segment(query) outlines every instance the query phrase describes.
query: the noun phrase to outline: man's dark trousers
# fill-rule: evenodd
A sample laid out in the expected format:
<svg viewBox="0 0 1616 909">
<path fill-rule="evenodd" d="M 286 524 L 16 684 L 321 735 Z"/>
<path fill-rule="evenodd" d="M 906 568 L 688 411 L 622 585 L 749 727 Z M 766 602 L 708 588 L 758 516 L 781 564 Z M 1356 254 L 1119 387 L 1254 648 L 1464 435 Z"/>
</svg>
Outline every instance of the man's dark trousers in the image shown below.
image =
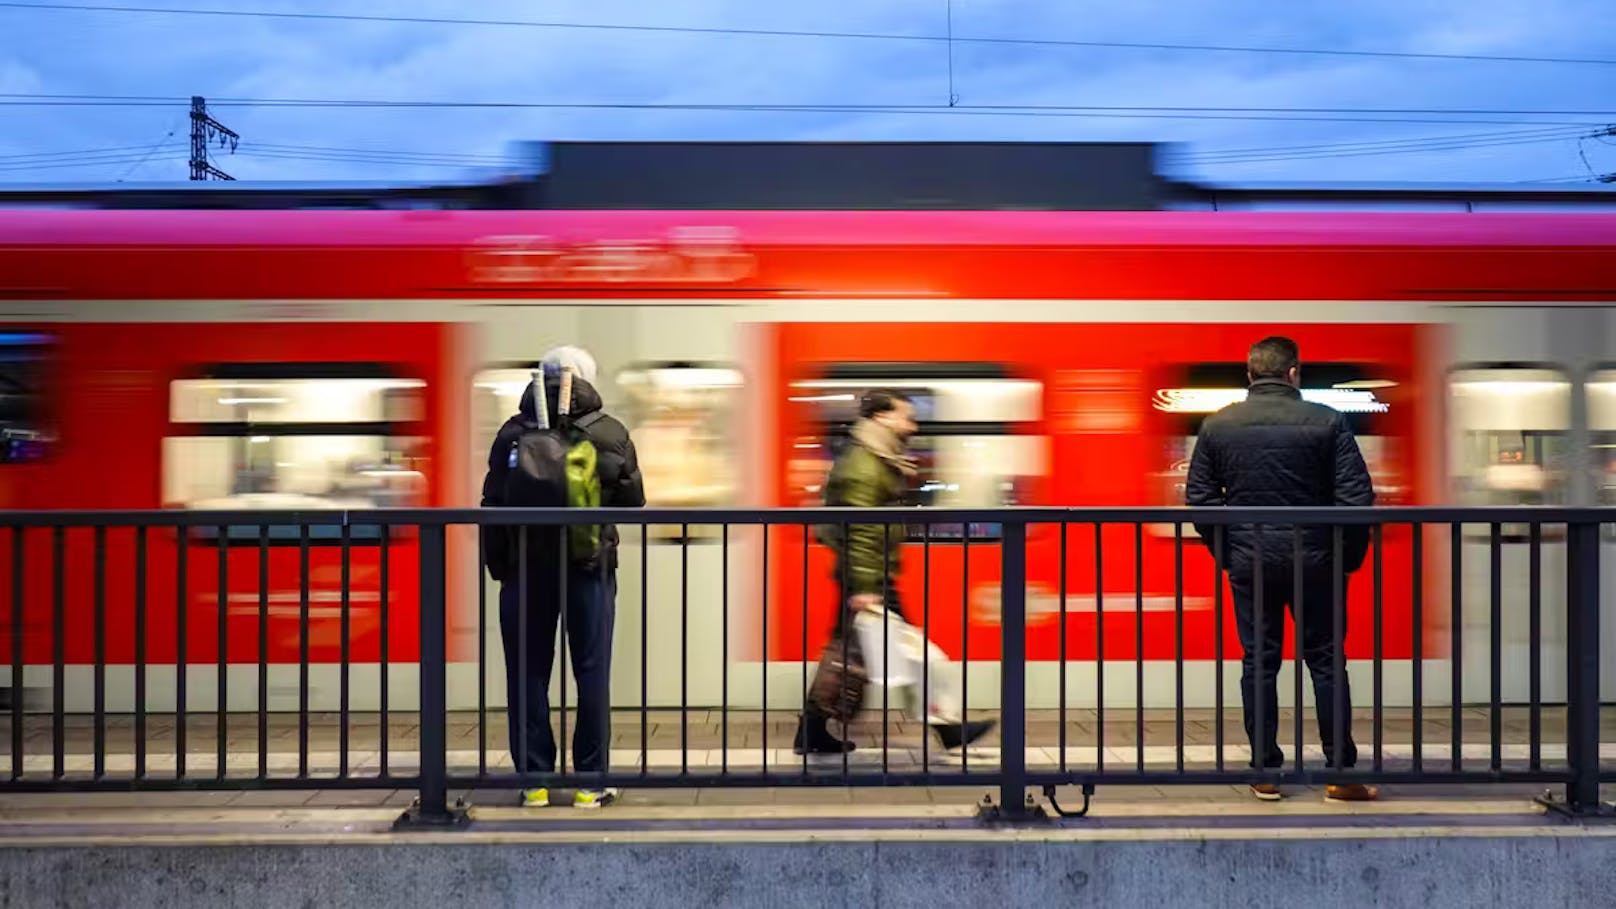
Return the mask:
<svg viewBox="0 0 1616 909">
<path fill-rule="evenodd" d="M 1245 729 L 1252 748 L 1252 766 L 1257 766 L 1259 746 L 1262 742 L 1262 767 L 1276 768 L 1284 765 L 1284 755 L 1278 743 L 1279 715 L 1276 684 L 1282 661 L 1286 607 L 1301 625 L 1302 653 L 1313 683 L 1319 735 L 1329 766 L 1345 769 L 1355 765 L 1357 754 L 1351 731 L 1351 695 L 1344 662 L 1338 679 L 1335 664 L 1341 641 L 1336 635 L 1334 573 L 1327 567 L 1304 569 L 1301 588 L 1302 602 L 1300 610 L 1292 601 L 1296 592 L 1294 568 L 1269 565 L 1262 572 L 1262 603 L 1256 601 L 1255 569 L 1229 573 L 1238 631 L 1243 650 L 1241 686 Z M 1336 712 L 1338 698 L 1344 717 L 1345 740 L 1341 743 L 1339 761 L 1334 741 Z M 1258 699 L 1262 703 L 1263 727 L 1260 736 L 1256 728 Z M 1345 610 L 1343 604 L 1340 635 L 1346 635 Z M 1342 579 L 1342 601 L 1346 603 L 1346 578 Z M 1261 617 L 1261 639 L 1256 624 Z"/>
</svg>

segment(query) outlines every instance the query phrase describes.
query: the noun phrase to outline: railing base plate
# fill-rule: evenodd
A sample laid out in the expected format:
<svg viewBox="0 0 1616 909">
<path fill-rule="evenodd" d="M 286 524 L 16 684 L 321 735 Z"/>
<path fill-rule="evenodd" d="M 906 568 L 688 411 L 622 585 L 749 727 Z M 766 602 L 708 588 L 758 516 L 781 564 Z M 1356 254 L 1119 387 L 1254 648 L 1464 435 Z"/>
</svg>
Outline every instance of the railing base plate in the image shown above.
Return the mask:
<svg viewBox="0 0 1616 909">
<path fill-rule="evenodd" d="M 457 800 L 456 804 L 445 812 L 423 812 L 418 798 L 408 809 L 395 820 L 392 830 L 399 832 L 456 829 L 470 825 L 469 806 L 462 800 Z"/>
<path fill-rule="evenodd" d="M 1567 819 L 1579 821 L 1596 821 L 1609 822 L 1616 821 L 1616 806 L 1608 802 L 1599 802 L 1590 808 L 1579 807 L 1565 800 L 1563 796 L 1549 791 L 1533 800 L 1551 813 Z"/>
<path fill-rule="evenodd" d="M 1007 811 L 1001 806 L 994 804 L 991 797 L 985 796 L 977 808 L 976 815 L 977 820 L 986 825 L 1012 826 L 1023 825 L 1039 825 L 1051 823 L 1053 819 L 1034 800 L 1029 793 L 1024 805 L 1016 810 Z"/>
</svg>

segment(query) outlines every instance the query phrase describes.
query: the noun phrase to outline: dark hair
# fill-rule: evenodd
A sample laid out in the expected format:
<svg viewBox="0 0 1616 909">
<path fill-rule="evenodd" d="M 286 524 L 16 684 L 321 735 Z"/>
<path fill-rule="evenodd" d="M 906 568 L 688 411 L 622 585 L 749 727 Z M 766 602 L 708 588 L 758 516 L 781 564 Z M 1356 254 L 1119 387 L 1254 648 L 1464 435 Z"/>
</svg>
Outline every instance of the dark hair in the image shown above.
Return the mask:
<svg viewBox="0 0 1616 909">
<path fill-rule="evenodd" d="M 911 399 L 904 393 L 893 389 L 876 388 L 868 390 L 861 396 L 859 410 L 860 418 L 866 419 L 895 410 L 899 402 L 912 403 Z"/>
<path fill-rule="evenodd" d="M 1252 379 L 1285 379 L 1292 368 L 1299 366 L 1299 347 L 1293 340 L 1282 336 L 1270 336 L 1259 341 L 1251 346 L 1248 355 L 1248 373 Z"/>
</svg>

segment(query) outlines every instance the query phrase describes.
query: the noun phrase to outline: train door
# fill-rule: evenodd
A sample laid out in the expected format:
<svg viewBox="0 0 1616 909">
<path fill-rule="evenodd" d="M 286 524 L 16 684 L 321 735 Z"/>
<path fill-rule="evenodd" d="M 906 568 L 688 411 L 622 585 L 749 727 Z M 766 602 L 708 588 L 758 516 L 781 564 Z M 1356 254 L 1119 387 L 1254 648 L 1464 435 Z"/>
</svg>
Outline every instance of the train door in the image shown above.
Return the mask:
<svg viewBox="0 0 1616 909">
<path fill-rule="evenodd" d="M 1572 383 L 1566 371 L 1550 363 L 1464 364 L 1449 373 L 1450 459 L 1457 503 L 1470 506 L 1557 505 L 1567 504 Z M 1532 631 L 1528 599 L 1533 537 L 1526 524 L 1498 527 L 1498 568 L 1501 584 L 1507 579 L 1500 604 L 1502 696 L 1512 702 L 1529 698 Z M 1465 667 L 1463 692 L 1467 702 L 1490 699 L 1489 665 L 1492 635 L 1493 528 L 1467 524 L 1460 531 L 1462 621 L 1461 659 Z M 1539 584 L 1540 614 L 1539 629 L 1542 695 L 1551 700 L 1564 698 L 1566 616 L 1563 584 L 1545 580 Z M 1538 533 L 1540 579 L 1564 578 L 1565 538 L 1562 528 L 1549 526 Z"/>
<path fill-rule="evenodd" d="M 738 416 L 745 384 L 738 369 L 735 316 L 729 307 L 604 301 L 597 304 L 512 306 L 489 315 L 483 326 L 482 362 L 472 382 L 471 495 L 480 488 L 493 434 L 515 408 L 537 357 L 553 346 L 570 343 L 587 349 L 597 361 L 597 386 L 608 412 L 626 424 L 638 450 L 649 505 L 669 507 L 729 507 L 747 500 L 740 457 L 752 435 Z M 723 661 L 726 643 L 721 630 L 728 626 L 730 663 L 750 658 L 759 649 L 756 611 L 758 542 L 743 528 L 732 528 L 728 537 L 730 584 L 725 588 L 724 532 L 718 527 L 652 527 L 643 543 L 640 526 L 622 526 L 612 682 L 615 706 L 647 704 L 717 706 L 725 701 Z M 496 606 L 498 586 L 485 580 L 488 704 L 504 704 L 504 672 Z M 734 668 L 728 675 L 730 705 L 753 704 L 759 680 Z M 462 669 L 451 675 L 451 702 L 476 704 L 477 691 Z M 551 682 L 558 697 L 560 659 Z M 461 594 L 476 603 L 474 584 Z"/>
<path fill-rule="evenodd" d="M 1471 307 L 1454 318 L 1456 367 L 1450 372 L 1449 464 L 1458 505 L 1594 505 L 1601 493 L 1605 426 L 1616 426 L 1616 417 L 1606 405 L 1607 372 L 1600 367 L 1615 333 L 1605 309 L 1549 305 L 1534 307 Z M 1541 576 L 1537 589 L 1540 645 L 1533 660 L 1531 617 L 1531 540 L 1525 527 L 1505 526 L 1498 528 L 1501 627 L 1500 690 L 1505 702 L 1525 702 L 1532 693 L 1532 667 L 1537 666 L 1540 695 L 1545 701 L 1563 700 L 1566 693 L 1566 554 L 1563 530 L 1550 526 L 1542 531 Z M 1465 527 L 1461 546 L 1463 693 L 1468 702 L 1486 702 L 1491 696 L 1492 527 Z M 1616 692 L 1616 676 L 1609 667 L 1616 656 L 1616 637 L 1607 633 L 1602 644 L 1606 694 Z M 1610 563 L 1612 544 L 1605 544 L 1605 559 Z"/>
<path fill-rule="evenodd" d="M 1616 363 L 1605 362 L 1592 372 L 1587 383 L 1587 399 L 1590 428 L 1589 453 L 1594 502 L 1601 506 L 1616 506 Z M 1601 696 L 1607 700 L 1616 698 L 1616 609 L 1611 608 L 1616 602 L 1616 523 L 1605 525 L 1601 537 L 1601 596 L 1602 610 L 1600 626 L 1601 642 Z M 1607 350 L 1616 350 L 1616 317 L 1607 316 Z"/>
</svg>

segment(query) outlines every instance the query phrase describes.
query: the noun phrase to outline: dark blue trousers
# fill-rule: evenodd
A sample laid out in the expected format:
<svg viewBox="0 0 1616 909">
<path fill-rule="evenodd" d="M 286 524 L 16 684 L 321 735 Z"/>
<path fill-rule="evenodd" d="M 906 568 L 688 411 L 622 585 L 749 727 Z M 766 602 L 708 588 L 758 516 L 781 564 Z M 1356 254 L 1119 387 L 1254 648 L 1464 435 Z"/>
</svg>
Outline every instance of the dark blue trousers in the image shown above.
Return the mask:
<svg viewBox="0 0 1616 909">
<path fill-rule="evenodd" d="M 1279 718 L 1277 683 L 1282 661 L 1286 608 L 1301 625 L 1301 655 L 1313 681 L 1318 731 L 1329 766 L 1345 769 L 1354 766 L 1358 754 L 1351 732 L 1351 695 L 1344 662 L 1339 677 L 1334 666 L 1343 642 L 1336 635 L 1333 578 L 1329 569 L 1305 571 L 1301 582 L 1302 603 L 1295 603 L 1296 584 L 1292 568 L 1270 566 L 1264 571 L 1261 603 L 1256 596 L 1254 571 L 1229 573 L 1239 637 L 1244 651 L 1241 684 L 1245 729 L 1252 748 L 1254 767 L 1260 750 L 1264 768 L 1280 768 L 1286 760 L 1278 742 Z M 1341 711 L 1345 740 L 1337 744 L 1334 740 L 1338 698 Z M 1256 711 L 1260 701 L 1263 712 L 1263 729 L 1256 727 Z M 1345 634 L 1345 617 L 1343 613 L 1340 631 Z M 1343 579 L 1343 603 L 1346 585 Z"/>
<path fill-rule="evenodd" d="M 500 624 L 505 653 L 511 753 L 518 771 L 545 773 L 555 770 L 557 747 L 551 724 L 548 688 L 553 666 L 562 599 L 560 579 L 554 571 L 530 571 L 525 605 L 516 580 L 503 584 L 500 593 Z M 571 730 L 574 766 L 577 771 L 608 771 L 611 739 L 610 704 L 610 678 L 616 590 L 615 574 L 596 568 L 566 569 L 566 632 L 577 693 L 568 692 L 567 706 L 577 706 L 576 730 Z"/>
</svg>

